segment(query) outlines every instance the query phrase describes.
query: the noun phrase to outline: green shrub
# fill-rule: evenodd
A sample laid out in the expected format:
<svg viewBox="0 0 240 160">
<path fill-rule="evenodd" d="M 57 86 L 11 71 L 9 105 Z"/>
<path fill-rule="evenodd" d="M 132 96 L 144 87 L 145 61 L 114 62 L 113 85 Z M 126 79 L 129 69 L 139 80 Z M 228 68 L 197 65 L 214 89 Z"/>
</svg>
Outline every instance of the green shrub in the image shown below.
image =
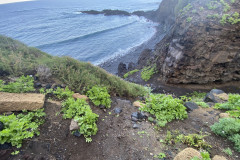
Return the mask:
<svg viewBox="0 0 240 160">
<path fill-rule="evenodd" d="M 110 96 L 106 87 L 101 87 L 95 86 L 91 88 L 87 93 L 87 94 L 89 98 L 94 104 L 94 105 L 98 106 L 102 105 L 106 107 L 106 108 L 110 108 L 111 106 L 111 101 Z"/>
<path fill-rule="evenodd" d="M 223 152 L 230 156 L 232 156 L 232 154 L 233 154 L 231 149 L 229 147 L 225 149 L 224 148 Z"/>
<path fill-rule="evenodd" d="M 74 93 L 75 92 L 71 91 L 67 86 L 65 89 L 58 87 L 57 88 L 54 92 L 53 90 L 53 94 L 55 94 L 58 99 L 63 100 L 69 98 L 71 98 Z"/>
<path fill-rule="evenodd" d="M 193 17 L 188 17 L 187 20 L 187 22 L 191 22 Z"/>
<path fill-rule="evenodd" d="M 208 150 L 213 147 L 207 143 L 204 139 L 207 135 L 197 134 L 190 134 L 186 135 L 182 134 L 179 134 L 179 131 L 175 131 L 172 133 L 169 131 L 167 131 L 167 134 L 164 140 L 164 143 L 167 144 L 174 144 L 179 143 L 179 142 L 195 148 L 200 149 Z"/>
<path fill-rule="evenodd" d="M 216 134 L 226 138 L 233 142 L 235 146 L 235 148 L 239 153 L 240 151 L 240 119 L 228 118 L 221 118 L 218 123 L 215 123 L 215 124 L 211 126 L 211 130 Z"/>
<path fill-rule="evenodd" d="M 229 4 L 223 0 L 220 0 L 221 3 L 224 7 L 224 12 L 228 12 L 231 8 Z"/>
<path fill-rule="evenodd" d="M 140 70 L 136 69 L 135 70 L 131 70 L 133 71 L 127 72 L 126 75 L 125 73 L 123 77 L 125 78 L 123 79 L 128 78 L 128 76 L 132 75 Z"/>
<path fill-rule="evenodd" d="M 92 112 L 92 110 L 85 100 L 81 99 L 74 100 L 74 98 L 68 98 L 67 100 L 63 102 L 62 107 L 63 105 L 62 111 L 64 115 L 63 116 L 64 120 L 65 119 L 69 118 L 70 119 L 74 118 L 75 121 L 77 121 L 80 127 L 79 132 L 85 136 L 86 142 L 90 142 L 92 141 L 91 136 L 96 134 L 98 130 L 96 122 L 97 121 L 99 116 L 96 114 Z"/>
<path fill-rule="evenodd" d="M 157 73 L 156 70 L 156 65 L 152 66 L 154 67 L 148 66 L 150 67 L 144 67 L 141 73 L 141 78 L 145 81 L 149 81 L 147 80 L 151 79 L 152 75 L 156 73 Z"/>
<path fill-rule="evenodd" d="M 199 10 L 202 11 L 205 9 L 202 7 L 200 7 Z"/>
<path fill-rule="evenodd" d="M 181 120 L 182 120 L 188 117 L 186 110 L 186 108 L 183 104 L 183 101 L 177 98 L 173 98 L 171 95 L 157 94 L 152 94 L 147 98 L 146 99 L 146 104 L 144 107 L 140 108 L 141 111 L 145 111 L 151 114 L 156 116 L 156 118 L 158 126 L 163 127 L 169 122 L 170 122 L 176 119 Z"/>
<path fill-rule="evenodd" d="M 229 94 L 229 97 L 228 102 L 220 104 L 221 103 L 216 103 L 214 108 L 217 109 L 229 110 L 233 110 L 237 108 L 238 107 L 240 107 L 240 95 L 238 94 Z"/>
<path fill-rule="evenodd" d="M 0 81 L 0 91 L 12 93 L 24 93 L 36 90 L 34 88 L 34 86 L 33 77 L 28 76 L 24 77 L 26 76 L 21 76 L 20 78 L 16 79 L 16 81 L 15 82 L 11 82 L 6 85 L 3 85 L 4 82 L 2 81 Z"/>
<path fill-rule="evenodd" d="M 220 22 L 222 25 L 226 24 L 227 22 L 227 18 L 231 15 L 227 14 L 223 14 L 221 19 Z"/>
<path fill-rule="evenodd" d="M 43 124 L 44 121 L 41 118 L 45 116 L 43 109 L 41 109 L 33 112 L 29 112 L 16 115 L 14 114 L 8 115 L 10 116 L 0 115 L 0 121 L 4 124 L 4 128 L 1 132 L 0 130 L 0 144 L 9 143 L 10 143 L 18 148 L 20 148 L 22 146 L 22 142 L 24 139 L 31 138 L 36 134 L 37 135 L 41 134 L 40 133 L 38 129 L 39 125 Z"/>
<path fill-rule="evenodd" d="M 208 15 L 207 18 L 211 18 L 216 19 L 220 18 L 219 14 L 214 14 L 212 15 Z"/>
</svg>

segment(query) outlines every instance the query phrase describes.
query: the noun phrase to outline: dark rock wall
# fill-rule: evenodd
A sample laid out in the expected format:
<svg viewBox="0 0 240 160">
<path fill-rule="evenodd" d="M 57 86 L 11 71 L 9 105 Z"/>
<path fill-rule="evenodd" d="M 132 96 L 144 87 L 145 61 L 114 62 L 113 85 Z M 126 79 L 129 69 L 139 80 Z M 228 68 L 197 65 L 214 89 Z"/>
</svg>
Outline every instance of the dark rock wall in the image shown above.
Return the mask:
<svg viewBox="0 0 240 160">
<path fill-rule="evenodd" d="M 212 82 L 224 82 L 240 80 L 240 23 L 232 25 L 228 23 L 224 25 L 220 24 L 219 20 L 209 19 L 206 17 L 214 11 L 205 9 L 204 11 L 195 13 L 187 13 L 185 16 L 179 17 L 175 20 L 172 28 L 166 36 L 156 47 L 154 54 L 154 63 L 157 63 L 159 73 L 162 81 L 169 83 L 191 83 L 204 84 Z M 206 0 L 204 1 L 192 1 L 193 8 L 199 8 Z M 238 12 L 240 11 L 239 3 L 232 5 L 231 13 Z M 173 8 L 168 9 L 160 6 L 159 13 L 166 11 L 166 13 L 173 13 Z M 172 24 L 173 17 L 164 19 L 160 18 L 165 24 Z M 169 7 L 174 7 L 168 4 L 169 0 L 163 0 L 162 5 L 166 4 Z M 188 22 L 187 19 L 190 15 L 192 18 L 191 22 Z M 141 64 L 144 54 L 140 58 L 139 64 Z M 149 59 L 153 59 L 153 57 L 149 57 Z M 165 15 L 163 13 L 160 17 Z M 162 11 L 161 8 L 165 8 Z"/>
</svg>

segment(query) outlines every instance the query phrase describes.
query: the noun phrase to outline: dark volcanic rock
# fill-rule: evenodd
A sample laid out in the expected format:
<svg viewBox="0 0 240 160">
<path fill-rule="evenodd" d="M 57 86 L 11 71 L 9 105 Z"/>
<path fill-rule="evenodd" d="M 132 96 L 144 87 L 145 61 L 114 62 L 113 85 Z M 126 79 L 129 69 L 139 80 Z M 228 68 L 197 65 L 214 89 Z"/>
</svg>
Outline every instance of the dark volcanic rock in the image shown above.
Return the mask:
<svg viewBox="0 0 240 160">
<path fill-rule="evenodd" d="M 114 113 L 119 114 L 123 111 L 122 110 L 121 108 L 115 108 L 114 111 Z"/>
<path fill-rule="evenodd" d="M 134 64 L 136 63 L 130 62 L 128 65 L 128 71 L 130 71 L 134 70 L 136 65 Z"/>
<path fill-rule="evenodd" d="M 137 129 L 140 128 L 140 125 L 135 123 L 133 125 L 133 129 Z"/>
<path fill-rule="evenodd" d="M 1 131 L 4 129 L 4 125 L 1 121 L 0 123 L 0 131 Z"/>
<path fill-rule="evenodd" d="M 149 61 L 150 64 L 157 64 L 157 69 L 159 72 L 159 79 L 165 83 L 182 84 L 205 84 L 213 82 L 218 83 L 223 83 L 233 81 L 240 81 L 240 27 L 239 23 L 234 25 L 227 22 L 223 26 L 219 21 L 221 19 L 210 19 L 206 16 L 209 14 L 209 10 L 204 10 L 203 12 L 197 11 L 197 13 L 187 12 L 187 14 L 175 18 L 174 14 L 178 0 L 163 0 L 157 13 L 156 19 L 162 23 L 160 24 L 165 24 L 166 32 L 168 29 L 168 32 L 164 39 L 156 46 L 153 57 L 149 56 L 147 59 L 139 60 L 139 64 Z M 240 10 L 240 1 L 233 4 L 229 3 L 231 10 L 226 13 L 222 13 L 222 8 L 218 10 L 214 10 L 212 14 L 219 14 L 221 18 L 225 14 L 231 14 Z M 189 0 L 192 6 L 191 10 L 198 10 L 200 6 L 205 6 L 208 0 L 195 1 Z M 191 21 L 187 21 L 188 17 L 192 17 Z"/>
<path fill-rule="evenodd" d="M 227 94 L 223 91 L 218 89 L 213 89 L 208 93 L 207 94 L 204 99 L 204 102 L 207 102 L 220 103 L 224 101 L 222 99 L 218 97 L 218 95 L 225 94 Z"/>
<path fill-rule="evenodd" d="M 79 137 L 81 136 L 81 132 L 80 134 L 79 130 L 76 130 L 73 134 L 74 136 Z"/>
<path fill-rule="evenodd" d="M 128 12 L 127 11 L 115 10 L 105 9 L 107 10 L 98 11 L 94 10 L 84 11 L 80 11 L 83 13 L 96 15 L 99 14 L 104 14 L 106 16 L 117 15 L 124 16 L 128 16 L 132 15 Z"/>
<path fill-rule="evenodd" d="M 118 76 L 123 77 L 124 74 L 128 72 L 126 64 L 125 64 L 121 62 L 118 66 Z"/>
<path fill-rule="evenodd" d="M 0 144 L 0 150 L 10 149 L 12 146 L 10 143 L 3 143 L 5 144 Z"/>
<path fill-rule="evenodd" d="M 185 105 L 186 109 L 187 107 L 187 112 L 190 112 L 194 110 L 199 108 L 197 104 L 193 102 L 186 102 Z"/>
</svg>

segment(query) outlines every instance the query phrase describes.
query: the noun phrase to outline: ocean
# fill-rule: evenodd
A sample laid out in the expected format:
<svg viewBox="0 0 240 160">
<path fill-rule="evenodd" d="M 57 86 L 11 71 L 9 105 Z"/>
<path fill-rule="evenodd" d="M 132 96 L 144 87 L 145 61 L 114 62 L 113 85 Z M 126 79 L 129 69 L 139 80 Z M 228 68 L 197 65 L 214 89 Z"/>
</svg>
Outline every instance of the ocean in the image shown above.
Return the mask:
<svg viewBox="0 0 240 160">
<path fill-rule="evenodd" d="M 150 39 L 156 32 L 155 26 L 158 25 L 142 17 L 132 16 L 127 17 L 123 16 L 90 15 L 81 13 L 82 10 L 96 10 L 100 11 L 104 9 L 116 9 L 131 12 L 140 10 L 143 11 L 156 10 L 162 0 L 123 0 L 119 1 L 109 0 L 44 0 L 37 0 L 35 1 L 6 4 L 0 5 L 0 34 L 19 40 L 28 45 L 34 47 L 41 49 L 43 51 L 55 56 L 69 56 L 82 61 L 90 62 L 97 65 L 115 57 L 124 55 L 131 51 L 131 49 L 142 44 Z"/>
</svg>

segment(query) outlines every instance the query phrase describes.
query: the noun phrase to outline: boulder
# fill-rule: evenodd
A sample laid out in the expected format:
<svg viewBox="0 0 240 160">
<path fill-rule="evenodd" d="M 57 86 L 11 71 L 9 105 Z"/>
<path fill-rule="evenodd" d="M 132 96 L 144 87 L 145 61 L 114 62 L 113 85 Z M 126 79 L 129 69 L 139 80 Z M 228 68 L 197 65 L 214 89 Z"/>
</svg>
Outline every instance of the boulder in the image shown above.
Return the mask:
<svg viewBox="0 0 240 160">
<path fill-rule="evenodd" d="M 201 158 L 201 156 L 200 152 L 199 152 L 196 150 L 192 148 L 187 148 L 185 149 L 179 153 L 177 155 L 174 159 L 175 160 L 190 160 L 195 157 Z"/>
<path fill-rule="evenodd" d="M 197 104 L 193 102 L 186 102 L 185 105 L 186 109 L 187 107 L 187 112 L 190 112 L 194 110 L 199 108 Z"/>
<path fill-rule="evenodd" d="M 3 112 L 19 111 L 24 110 L 34 110 L 42 108 L 44 105 L 45 99 L 45 95 L 41 94 L 24 94 L 10 93 L 0 92 L 0 113 Z"/>
<path fill-rule="evenodd" d="M 120 108 L 115 108 L 114 111 L 115 114 L 120 114 L 122 111 L 122 109 Z"/>
<path fill-rule="evenodd" d="M 135 101 L 133 104 L 134 107 L 139 107 L 140 108 L 144 106 L 145 104 L 138 101 Z"/>
<path fill-rule="evenodd" d="M 118 76 L 123 77 L 124 74 L 128 72 L 126 64 L 125 64 L 121 62 L 118 66 Z"/>
<path fill-rule="evenodd" d="M 69 129 L 70 131 L 79 129 L 79 124 L 78 126 L 77 120 L 76 122 L 73 118 L 71 121 L 71 123 Z"/>
<path fill-rule="evenodd" d="M 228 160 L 226 158 L 222 156 L 217 155 L 215 156 L 214 156 L 212 160 Z"/>
<path fill-rule="evenodd" d="M 219 116 L 219 118 L 229 118 L 230 117 L 229 113 L 220 113 Z"/>
<path fill-rule="evenodd" d="M 74 93 L 72 97 L 76 99 L 85 99 L 87 102 L 89 99 L 86 95 L 82 95 L 78 93 Z"/>
<path fill-rule="evenodd" d="M 207 94 L 204 99 L 205 103 L 206 102 L 221 103 L 226 101 L 228 100 L 228 96 L 224 91 L 217 89 L 213 89 L 208 93 Z"/>
</svg>

